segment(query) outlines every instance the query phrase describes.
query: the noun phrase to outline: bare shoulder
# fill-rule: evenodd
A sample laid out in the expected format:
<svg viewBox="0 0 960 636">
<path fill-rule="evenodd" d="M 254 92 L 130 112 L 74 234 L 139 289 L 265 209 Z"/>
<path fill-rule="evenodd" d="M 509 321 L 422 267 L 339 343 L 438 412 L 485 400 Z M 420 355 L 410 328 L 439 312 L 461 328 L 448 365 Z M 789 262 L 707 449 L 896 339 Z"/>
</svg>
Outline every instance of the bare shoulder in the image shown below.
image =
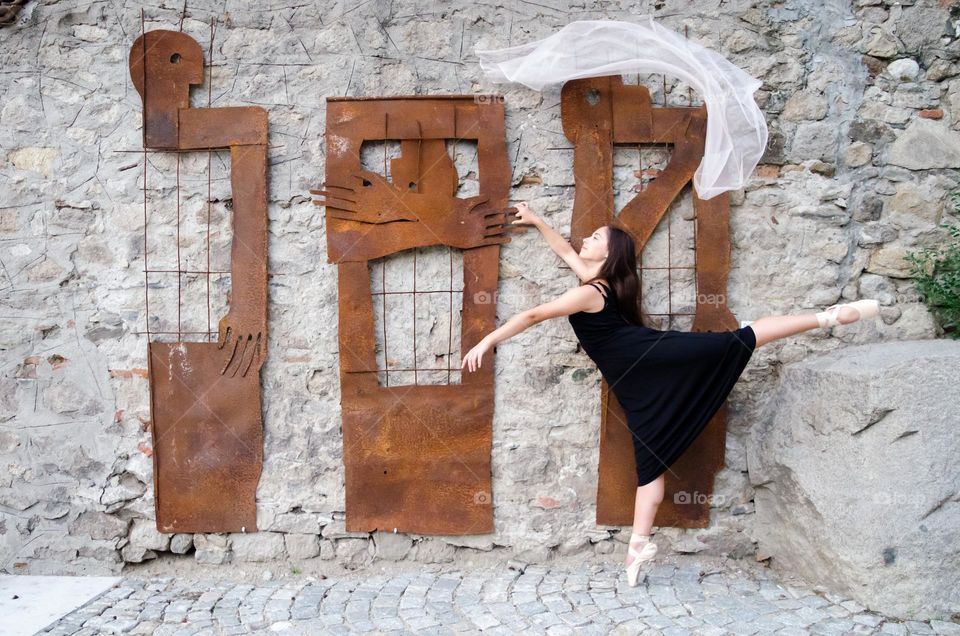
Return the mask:
<svg viewBox="0 0 960 636">
<path fill-rule="evenodd" d="M 597 288 L 591 283 L 597 283 L 601 285 L 605 289 L 610 289 L 610 285 L 606 279 L 600 278 L 594 278 L 582 282 L 580 287 L 590 287 Z"/>
<path fill-rule="evenodd" d="M 538 321 L 556 317 L 568 315 L 582 311 L 595 311 L 598 305 L 602 308 L 602 300 L 595 286 L 583 284 L 569 289 L 553 300 L 542 304 L 529 310 Z"/>
</svg>

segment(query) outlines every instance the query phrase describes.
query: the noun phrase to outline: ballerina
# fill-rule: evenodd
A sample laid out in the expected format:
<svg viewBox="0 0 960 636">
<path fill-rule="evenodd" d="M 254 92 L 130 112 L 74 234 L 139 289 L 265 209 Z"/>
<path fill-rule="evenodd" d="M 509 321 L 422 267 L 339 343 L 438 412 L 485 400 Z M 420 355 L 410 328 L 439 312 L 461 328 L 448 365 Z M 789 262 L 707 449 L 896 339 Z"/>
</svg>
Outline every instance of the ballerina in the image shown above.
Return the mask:
<svg viewBox="0 0 960 636">
<path fill-rule="evenodd" d="M 833 305 L 818 313 L 767 316 L 743 323 L 739 329 L 717 332 L 689 332 L 651 329 L 640 306 L 635 242 L 629 233 L 613 225 L 601 226 L 583 240 L 579 252 L 522 201 L 512 223 L 537 226 L 552 250 L 569 265 L 582 283 L 555 299 L 518 313 L 487 335 L 463 356 L 461 368 L 473 372 L 482 365 L 483 356 L 498 344 L 540 322 L 566 315 L 584 351 L 595 363 L 623 409 L 632 435 L 638 482 L 632 532 L 624 565 L 630 587 L 636 585 L 641 565 L 655 557 L 658 546 L 651 541 L 654 518 L 664 495 L 664 474 L 697 437 L 727 397 L 757 347 L 808 330 L 846 324 L 879 315 L 879 302 L 871 299 Z"/>
</svg>

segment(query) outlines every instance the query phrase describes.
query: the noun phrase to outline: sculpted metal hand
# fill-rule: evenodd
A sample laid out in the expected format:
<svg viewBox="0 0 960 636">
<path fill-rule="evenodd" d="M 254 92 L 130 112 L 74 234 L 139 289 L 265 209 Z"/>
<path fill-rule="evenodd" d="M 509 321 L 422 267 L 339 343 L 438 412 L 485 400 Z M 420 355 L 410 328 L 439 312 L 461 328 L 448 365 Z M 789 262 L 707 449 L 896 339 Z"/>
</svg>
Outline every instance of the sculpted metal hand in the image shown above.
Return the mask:
<svg viewBox="0 0 960 636">
<path fill-rule="evenodd" d="M 510 243 L 511 239 L 505 234 L 523 229 L 516 226 L 503 225 L 511 221 L 510 215 L 516 215 L 516 208 L 508 208 L 504 210 L 497 210 L 488 206 L 489 197 L 471 197 L 464 199 L 453 199 L 453 212 L 437 222 L 426 222 L 440 238 L 442 243 L 462 249 L 468 249 L 486 245 Z"/>
<path fill-rule="evenodd" d="M 313 201 L 316 206 L 327 206 L 329 217 L 375 224 L 402 221 L 416 221 L 420 220 L 416 213 L 416 199 L 426 196 L 415 192 L 405 191 L 397 187 L 381 175 L 374 172 L 365 170 L 350 175 L 352 182 L 347 184 L 323 184 L 332 190 L 310 190 L 311 194 L 322 195 L 325 199 Z"/>
<path fill-rule="evenodd" d="M 237 310 L 231 309 L 218 323 L 218 348 L 222 349 L 226 348 L 227 356 L 226 361 L 220 372 L 222 376 L 231 368 L 230 376 L 235 376 L 239 370 L 242 376 L 246 376 L 252 367 L 254 374 L 258 373 L 265 360 L 267 344 L 267 329 L 265 320 L 258 321 L 255 316 L 246 316 L 244 311 L 238 308 Z"/>
<path fill-rule="evenodd" d="M 458 198 L 443 193 L 425 194 L 396 186 L 378 173 L 364 170 L 351 175 L 352 185 L 323 184 L 329 189 L 309 191 L 324 198 L 314 201 L 315 205 L 327 207 L 330 217 L 374 224 L 404 221 L 421 223 L 426 231 L 436 237 L 436 243 L 467 249 L 487 245 L 508 243 L 511 239 L 504 234 L 522 229 L 512 225 L 503 225 L 510 222 L 509 215 L 517 213 L 515 208 L 497 210 L 488 206 L 489 197 Z"/>
</svg>

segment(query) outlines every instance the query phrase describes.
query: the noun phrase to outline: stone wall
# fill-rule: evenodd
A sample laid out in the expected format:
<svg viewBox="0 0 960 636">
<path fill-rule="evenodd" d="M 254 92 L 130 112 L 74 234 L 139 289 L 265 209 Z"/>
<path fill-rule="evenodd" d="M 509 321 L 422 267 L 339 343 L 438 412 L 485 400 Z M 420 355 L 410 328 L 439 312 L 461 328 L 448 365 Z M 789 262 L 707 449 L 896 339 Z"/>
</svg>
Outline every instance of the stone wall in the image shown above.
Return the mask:
<svg viewBox="0 0 960 636">
<path fill-rule="evenodd" d="M 29 2 L 16 23 L 1 30 L 0 119 L 0 351 L 0 572 L 104 574 L 168 551 L 205 563 L 312 559 L 354 568 L 373 559 L 443 561 L 463 555 L 542 560 L 554 554 L 604 554 L 623 549 L 624 533 L 594 525 L 600 378 L 564 319 L 544 322 L 498 347 L 493 457 L 495 534 L 469 538 L 345 532 L 336 321 L 336 269 L 326 262 L 323 210 L 312 205 L 307 190 L 323 182 L 325 97 L 502 92 L 506 99 L 508 152 L 513 166 L 512 200 L 526 200 L 558 230 L 568 234 L 573 195 L 572 154 L 559 129 L 559 86 L 542 93 L 484 81 L 473 46 L 499 47 L 544 37 L 574 19 L 626 19 L 652 12 L 665 24 L 720 52 L 765 83 L 757 96 L 770 124 L 770 148 L 746 190 L 733 193 L 731 219 L 733 245 L 728 304 L 738 319 L 820 309 L 833 302 L 873 296 L 883 303 L 882 320 L 803 334 L 760 349 L 731 397 L 725 469 L 719 473 L 709 530 L 664 530 L 665 548 L 752 557 L 753 489 L 747 474 L 745 439 L 782 364 L 855 343 L 936 337 L 937 328 L 906 276 L 905 250 L 938 243 L 960 160 L 960 86 L 956 18 L 936 2 L 733 2 L 443 3 L 368 2 L 253 5 L 233 1 L 175 3 L 145 9 L 146 29 L 181 28 L 208 49 L 214 20 L 212 86 L 194 90 L 196 106 L 263 105 L 270 115 L 270 356 L 263 370 L 265 443 L 256 535 L 158 535 L 153 527 L 152 467 L 146 370 L 143 173 L 139 99 L 128 78 L 127 55 L 141 28 L 141 7 L 130 2 Z M 498 322 L 577 283 L 537 235 L 527 232 L 503 248 Z M 173 156 L 150 155 L 148 195 L 157 226 L 170 228 Z M 197 162 L 185 158 L 183 213 L 195 225 L 207 209 L 206 155 Z M 229 195 L 215 154 L 211 215 L 219 257 L 229 241 Z M 687 104 L 685 86 L 655 78 L 637 78 L 653 88 L 654 103 Z M 636 183 L 628 151 L 617 151 L 619 202 Z M 667 297 L 656 287 L 648 292 L 648 311 L 666 311 Z M 670 218 L 689 222 L 689 192 Z M 170 284 L 151 279 L 152 289 L 161 294 Z M 157 242 L 146 249 L 151 258 L 163 254 Z"/>
</svg>

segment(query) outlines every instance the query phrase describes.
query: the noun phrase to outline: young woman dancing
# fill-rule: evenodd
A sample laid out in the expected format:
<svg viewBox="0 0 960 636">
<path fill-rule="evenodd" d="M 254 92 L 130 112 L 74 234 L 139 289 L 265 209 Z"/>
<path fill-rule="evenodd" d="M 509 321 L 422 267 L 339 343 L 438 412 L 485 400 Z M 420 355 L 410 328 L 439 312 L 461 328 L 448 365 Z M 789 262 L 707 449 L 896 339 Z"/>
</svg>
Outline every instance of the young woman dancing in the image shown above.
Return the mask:
<svg viewBox="0 0 960 636">
<path fill-rule="evenodd" d="M 664 474 L 697 437 L 728 396 L 757 346 L 819 327 L 829 327 L 879 315 L 879 302 L 867 299 L 832 306 L 822 312 L 758 318 L 733 331 L 707 332 L 664 331 L 650 328 L 640 306 L 640 285 L 637 272 L 635 242 L 627 232 L 615 226 L 602 226 L 584 239 L 578 253 L 564 238 L 530 210 L 526 203 L 520 203 L 514 224 L 536 225 L 550 246 L 584 283 L 547 302 L 517 314 L 486 336 L 463 357 L 461 368 L 472 372 L 481 366 L 484 355 L 499 343 L 544 320 L 566 315 L 584 351 L 595 363 L 625 412 L 632 436 L 638 482 L 632 533 L 625 562 L 629 585 L 636 585 L 641 564 L 654 558 L 658 548 L 651 540 L 654 519 L 664 494 Z"/>
</svg>

